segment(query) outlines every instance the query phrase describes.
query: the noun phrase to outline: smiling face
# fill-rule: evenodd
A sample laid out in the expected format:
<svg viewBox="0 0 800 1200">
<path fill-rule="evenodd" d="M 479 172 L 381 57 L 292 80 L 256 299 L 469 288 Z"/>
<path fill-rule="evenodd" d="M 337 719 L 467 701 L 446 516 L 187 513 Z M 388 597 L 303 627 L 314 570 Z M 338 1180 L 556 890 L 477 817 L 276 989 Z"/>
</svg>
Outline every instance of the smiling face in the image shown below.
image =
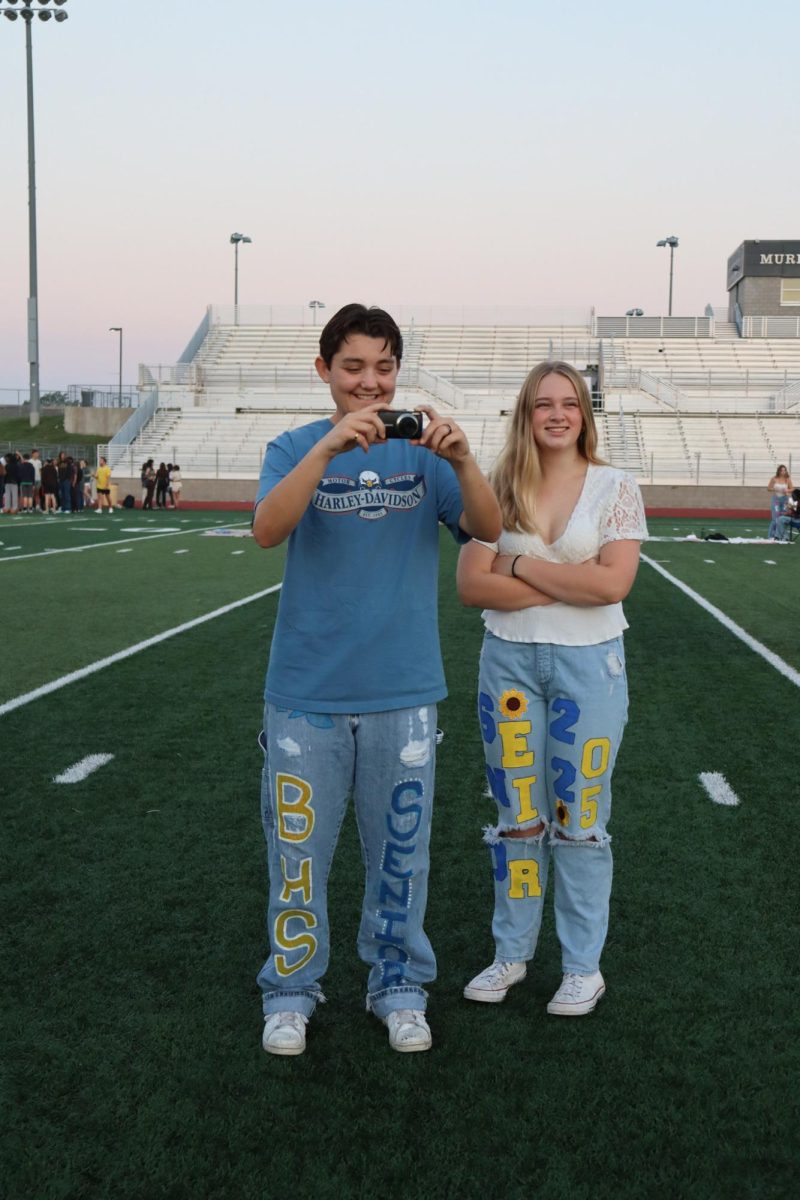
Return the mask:
<svg viewBox="0 0 800 1200">
<path fill-rule="evenodd" d="M 382 338 L 375 338 L 359 333 L 354 333 L 344 340 L 332 359 L 329 367 L 321 357 L 316 358 L 315 366 L 320 378 L 329 385 L 336 408 L 335 422 L 348 413 L 358 411 L 367 405 L 378 402 L 388 408 L 392 403 L 397 385 L 398 363 L 389 346 Z"/>
<path fill-rule="evenodd" d="M 568 377 L 552 371 L 541 379 L 534 402 L 532 420 L 533 437 L 540 452 L 574 450 L 584 426 L 584 419 L 575 387 Z"/>
</svg>

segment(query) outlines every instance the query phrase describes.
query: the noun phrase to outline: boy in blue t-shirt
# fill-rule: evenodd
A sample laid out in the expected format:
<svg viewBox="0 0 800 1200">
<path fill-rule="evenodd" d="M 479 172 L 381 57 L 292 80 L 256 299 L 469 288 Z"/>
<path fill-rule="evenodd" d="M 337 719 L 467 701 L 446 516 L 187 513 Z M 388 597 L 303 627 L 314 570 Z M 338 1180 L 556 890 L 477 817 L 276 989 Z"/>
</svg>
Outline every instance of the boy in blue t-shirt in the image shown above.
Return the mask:
<svg viewBox="0 0 800 1200">
<path fill-rule="evenodd" d="M 259 545 L 270 548 L 290 539 L 266 681 L 263 745 L 262 814 L 267 843 L 270 880 L 268 923 L 272 952 L 257 978 L 263 994 L 264 1050 L 281 1056 L 304 1052 L 307 1022 L 321 996 L 320 982 L 328 965 L 327 878 L 349 793 L 353 795 L 367 874 L 357 950 L 369 967 L 367 1007 L 388 1026 L 391 1047 L 403 1053 L 431 1048 L 423 985 L 435 979 L 435 959 L 424 929 L 435 758 L 436 703 L 446 695 L 437 627 L 438 529 L 442 521 L 458 541 L 497 539 L 501 523 L 498 505 L 458 425 L 423 405 L 428 422 L 418 440 L 388 438 L 379 413 L 393 404 L 402 352 L 402 336 L 393 318 L 381 310 L 353 303 L 340 310 L 322 330 L 316 370 L 331 389 L 334 415 L 282 434 L 266 447 L 252 530 Z"/>
</svg>

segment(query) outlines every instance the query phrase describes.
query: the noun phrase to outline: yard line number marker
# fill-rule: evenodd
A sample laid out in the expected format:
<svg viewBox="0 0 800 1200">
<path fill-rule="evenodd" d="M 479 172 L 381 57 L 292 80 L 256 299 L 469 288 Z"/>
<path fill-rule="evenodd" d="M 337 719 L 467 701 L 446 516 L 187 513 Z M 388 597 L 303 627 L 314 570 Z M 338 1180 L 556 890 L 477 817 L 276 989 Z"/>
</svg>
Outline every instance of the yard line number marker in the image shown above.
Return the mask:
<svg viewBox="0 0 800 1200">
<path fill-rule="evenodd" d="M 114 754 L 100 753 L 85 757 L 58 775 L 54 776 L 53 782 L 60 784 L 71 784 L 80 782 L 113 759 Z"/>
<path fill-rule="evenodd" d="M 640 558 L 711 615 L 735 636 L 777 670 L 794 685 L 800 687 L 800 673 L 762 643 L 756 639 L 719 609 L 686 584 L 667 571 L 657 562 L 644 554 Z"/>
<path fill-rule="evenodd" d="M 279 583 L 241 599 L 233 602 L 131 646 L 50 682 L 0 705 L 0 717 L 22 706 L 58 690 L 160 643 L 278 591 L 283 586 Z"/>
<path fill-rule="evenodd" d="M 740 799 L 730 786 L 724 775 L 714 772 L 699 773 L 698 779 L 712 801 L 717 804 L 725 806 L 736 806 L 740 805 Z"/>
</svg>

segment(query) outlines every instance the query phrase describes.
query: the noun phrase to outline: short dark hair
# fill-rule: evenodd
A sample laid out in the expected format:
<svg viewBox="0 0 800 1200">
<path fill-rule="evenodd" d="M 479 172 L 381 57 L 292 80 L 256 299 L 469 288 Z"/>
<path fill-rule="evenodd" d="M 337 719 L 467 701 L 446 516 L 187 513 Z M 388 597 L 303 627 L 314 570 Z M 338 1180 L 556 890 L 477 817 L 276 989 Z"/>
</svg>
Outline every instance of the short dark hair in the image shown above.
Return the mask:
<svg viewBox="0 0 800 1200">
<path fill-rule="evenodd" d="M 402 358 L 403 346 L 402 334 L 396 322 L 387 312 L 377 307 L 368 307 L 359 303 L 352 303 L 341 308 L 327 323 L 321 332 L 319 345 L 320 355 L 329 368 L 333 358 L 345 340 L 353 333 L 358 333 L 375 338 L 381 338 L 396 359 L 399 367 Z"/>
</svg>

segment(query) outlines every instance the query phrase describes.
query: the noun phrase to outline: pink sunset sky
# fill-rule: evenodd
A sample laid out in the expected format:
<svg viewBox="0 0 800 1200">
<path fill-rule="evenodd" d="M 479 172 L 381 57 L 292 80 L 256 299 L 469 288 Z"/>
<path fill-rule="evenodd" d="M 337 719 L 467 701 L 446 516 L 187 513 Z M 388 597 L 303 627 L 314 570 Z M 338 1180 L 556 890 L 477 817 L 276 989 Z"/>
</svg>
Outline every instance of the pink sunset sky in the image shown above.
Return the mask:
<svg viewBox="0 0 800 1200">
<path fill-rule="evenodd" d="M 793 48 L 800 32 L 800 4 L 783 2 L 634 4 L 542 3 L 537 0 L 426 0 L 236 4 L 214 0 L 67 0 L 68 21 L 34 24 L 41 379 L 42 392 L 75 383 L 116 384 L 119 342 L 108 326 L 124 326 L 124 382 L 135 383 L 138 363 L 175 362 L 209 305 L 233 301 L 233 230 L 253 238 L 240 252 L 240 304 L 298 304 L 356 299 L 371 303 L 596 307 L 604 315 L 639 306 L 649 314 L 666 313 L 669 259 L 655 241 L 676 233 L 674 313 L 701 315 L 706 304 L 725 305 L 725 259 L 744 238 L 800 238 L 800 157 L 797 153 L 798 75 Z M 25 316 L 28 291 L 27 159 L 23 22 L 1 20 L 0 67 L 5 105 L 0 135 L 3 229 L 0 241 L 0 389 L 27 388 Z"/>
</svg>

